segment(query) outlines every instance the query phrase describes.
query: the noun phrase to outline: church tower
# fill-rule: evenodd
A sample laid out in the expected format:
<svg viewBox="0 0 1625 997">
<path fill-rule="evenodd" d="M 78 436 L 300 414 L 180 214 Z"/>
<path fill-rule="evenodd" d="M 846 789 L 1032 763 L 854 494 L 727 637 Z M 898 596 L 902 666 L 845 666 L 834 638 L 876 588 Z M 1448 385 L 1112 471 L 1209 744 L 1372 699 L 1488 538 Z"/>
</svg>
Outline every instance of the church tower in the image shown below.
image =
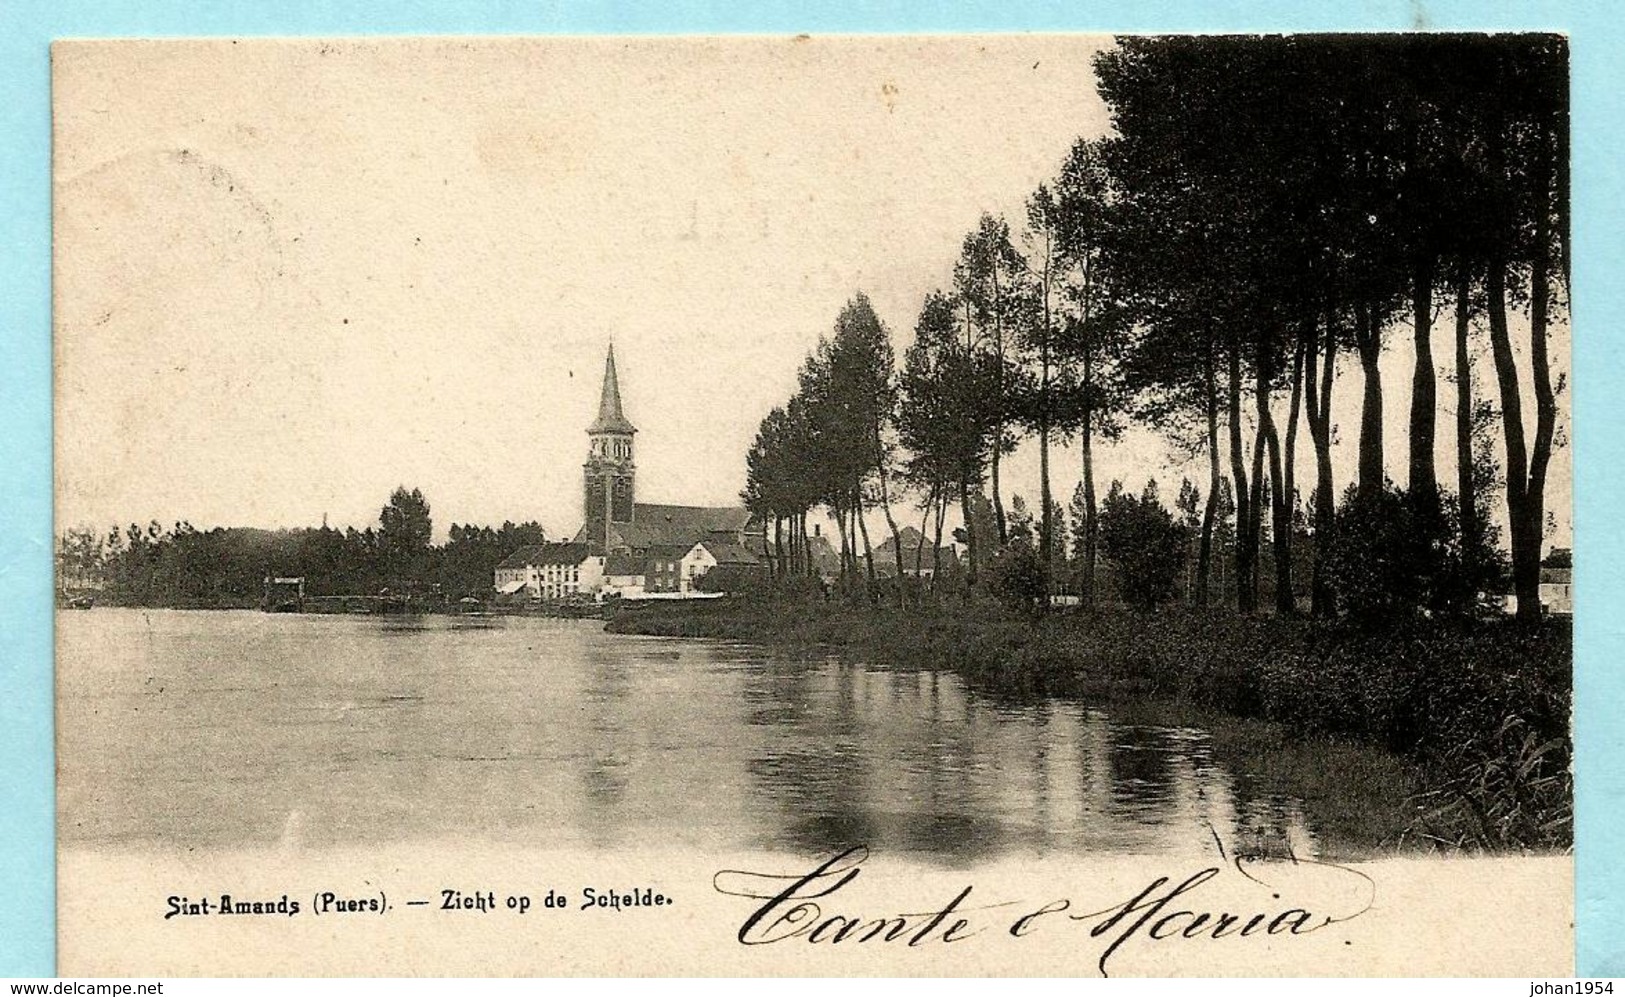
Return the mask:
<svg viewBox="0 0 1625 997">
<path fill-rule="evenodd" d="M 623 414 L 612 343 L 608 351 L 597 417 L 587 430 L 590 440 L 589 455 L 584 467 L 584 532 L 586 539 L 600 551 L 607 551 L 613 525 L 633 522 L 634 486 L 633 439 L 636 429 Z"/>
</svg>

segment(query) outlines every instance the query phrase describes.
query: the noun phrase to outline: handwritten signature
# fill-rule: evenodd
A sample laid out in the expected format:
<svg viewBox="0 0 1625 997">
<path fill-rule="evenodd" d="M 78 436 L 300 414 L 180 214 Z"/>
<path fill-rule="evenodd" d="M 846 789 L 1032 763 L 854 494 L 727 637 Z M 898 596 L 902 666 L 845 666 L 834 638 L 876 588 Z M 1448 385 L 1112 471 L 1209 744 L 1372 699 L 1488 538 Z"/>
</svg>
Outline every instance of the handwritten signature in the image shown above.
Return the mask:
<svg viewBox="0 0 1625 997">
<path fill-rule="evenodd" d="M 874 916 L 836 909 L 835 896 L 857 881 L 871 852 L 862 844 L 845 850 L 803 874 L 724 870 L 713 876 L 713 886 L 720 894 L 760 901 L 741 924 L 736 937 L 742 945 L 757 946 L 799 941 L 812 944 L 896 944 L 917 947 L 958 943 L 991 930 L 1019 939 L 1064 925 L 1087 930 L 1089 937 L 1103 942 L 1096 967 L 1106 977 L 1111 960 L 1125 945 L 1179 940 L 1303 936 L 1355 919 L 1370 910 L 1375 900 L 1375 884 L 1364 873 L 1336 865 L 1295 859 L 1292 864 L 1315 866 L 1351 878 L 1350 883 L 1362 897 L 1349 912 L 1329 913 L 1304 906 L 1286 906 L 1279 892 L 1271 892 L 1272 907 L 1238 913 L 1210 908 L 1199 896 L 1227 867 L 1207 866 L 1184 876 L 1158 876 L 1128 899 L 1096 909 L 1074 898 L 1060 897 L 1036 904 L 1017 900 L 972 904 L 975 886 L 965 885 L 951 899 L 932 910 Z M 1247 868 L 1250 860 L 1238 856 L 1229 864 L 1253 884 L 1267 885 Z"/>
</svg>

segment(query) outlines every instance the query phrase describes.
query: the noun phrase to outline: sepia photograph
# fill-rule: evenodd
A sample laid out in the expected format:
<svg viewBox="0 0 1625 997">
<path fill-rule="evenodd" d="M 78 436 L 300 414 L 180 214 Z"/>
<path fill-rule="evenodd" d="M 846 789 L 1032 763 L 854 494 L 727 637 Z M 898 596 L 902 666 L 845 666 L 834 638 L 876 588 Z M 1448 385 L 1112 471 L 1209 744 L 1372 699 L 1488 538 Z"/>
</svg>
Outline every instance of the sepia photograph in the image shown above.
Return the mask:
<svg viewBox="0 0 1625 997">
<path fill-rule="evenodd" d="M 1569 46 L 1561 34 L 1386 34 L 61 40 L 52 46 L 59 971 L 81 975 L 1564 976 L 1574 973 Z"/>
</svg>

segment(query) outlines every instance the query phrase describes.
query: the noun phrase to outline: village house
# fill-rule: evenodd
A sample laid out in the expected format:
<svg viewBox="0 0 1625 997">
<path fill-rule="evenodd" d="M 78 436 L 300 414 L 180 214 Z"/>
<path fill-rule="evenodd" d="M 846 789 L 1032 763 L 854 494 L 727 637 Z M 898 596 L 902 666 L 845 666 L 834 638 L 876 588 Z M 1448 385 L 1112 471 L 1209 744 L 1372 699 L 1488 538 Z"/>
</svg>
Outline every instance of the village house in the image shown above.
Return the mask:
<svg viewBox="0 0 1625 997">
<path fill-rule="evenodd" d="M 700 580 L 705 579 L 704 591 L 727 591 L 748 584 L 749 580 L 763 575 L 766 571 L 765 559 L 756 555 L 742 544 L 730 540 L 709 539 L 696 543 L 686 556 L 683 563 L 685 591 L 701 589 Z"/>
<path fill-rule="evenodd" d="M 646 592 L 654 594 L 678 593 L 682 591 L 683 560 L 692 548 L 688 545 L 656 545 L 643 550 L 642 555 L 645 560 L 647 579 Z"/>
<path fill-rule="evenodd" d="M 605 558 L 604 580 L 601 597 L 640 598 L 647 592 L 646 560 L 630 553 L 610 553 Z"/>
<path fill-rule="evenodd" d="M 914 526 L 904 526 L 899 530 L 897 539 L 889 537 L 873 550 L 875 573 L 881 577 L 896 577 L 900 564 L 902 573 L 907 577 L 932 578 L 939 565 L 943 571 L 952 571 L 958 564 L 958 554 L 952 546 L 939 547 L 933 559 L 933 544 Z M 899 539 L 901 543 L 902 557 L 898 556 Z"/>
<path fill-rule="evenodd" d="M 587 545 L 575 543 L 547 543 L 521 547 L 498 564 L 495 570 L 495 585 L 498 595 L 550 601 L 572 599 L 584 596 L 596 598 L 603 585 L 605 558 L 589 549 Z"/>
<path fill-rule="evenodd" d="M 1545 612 L 1557 615 L 1573 615 L 1572 569 L 1568 567 L 1542 567 L 1540 571 L 1539 596 L 1542 607 Z"/>
</svg>

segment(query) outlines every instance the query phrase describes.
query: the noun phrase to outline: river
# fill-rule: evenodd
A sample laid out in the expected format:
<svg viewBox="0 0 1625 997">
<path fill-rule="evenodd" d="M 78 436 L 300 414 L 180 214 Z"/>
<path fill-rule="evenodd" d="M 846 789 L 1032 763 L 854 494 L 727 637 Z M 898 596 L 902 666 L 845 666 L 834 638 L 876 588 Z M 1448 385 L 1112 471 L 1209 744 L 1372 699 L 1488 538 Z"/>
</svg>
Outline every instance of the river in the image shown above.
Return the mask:
<svg viewBox="0 0 1625 997">
<path fill-rule="evenodd" d="M 399 844 L 463 836 L 549 848 L 603 850 L 656 846 L 821 853 L 857 842 L 949 866 L 1030 853 L 1162 854 L 1209 846 L 1216 839 L 1273 843 L 1303 856 L 1317 852 L 1317 833 L 1297 800 L 1253 791 L 1215 759 L 1207 729 L 1122 721 L 1104 711 L 1058 700 L 1013 706 L 980 696 L 949 674 L 886 671 L 833 660 L 787 660 L 741 644 L 606 635 L 598 622 L 509 617 L 487 619 L 312 616 L 100 608 L 60 614 L 58 632 L 59 836 L 64 846 L 172 851 Z"/>
</svg>

